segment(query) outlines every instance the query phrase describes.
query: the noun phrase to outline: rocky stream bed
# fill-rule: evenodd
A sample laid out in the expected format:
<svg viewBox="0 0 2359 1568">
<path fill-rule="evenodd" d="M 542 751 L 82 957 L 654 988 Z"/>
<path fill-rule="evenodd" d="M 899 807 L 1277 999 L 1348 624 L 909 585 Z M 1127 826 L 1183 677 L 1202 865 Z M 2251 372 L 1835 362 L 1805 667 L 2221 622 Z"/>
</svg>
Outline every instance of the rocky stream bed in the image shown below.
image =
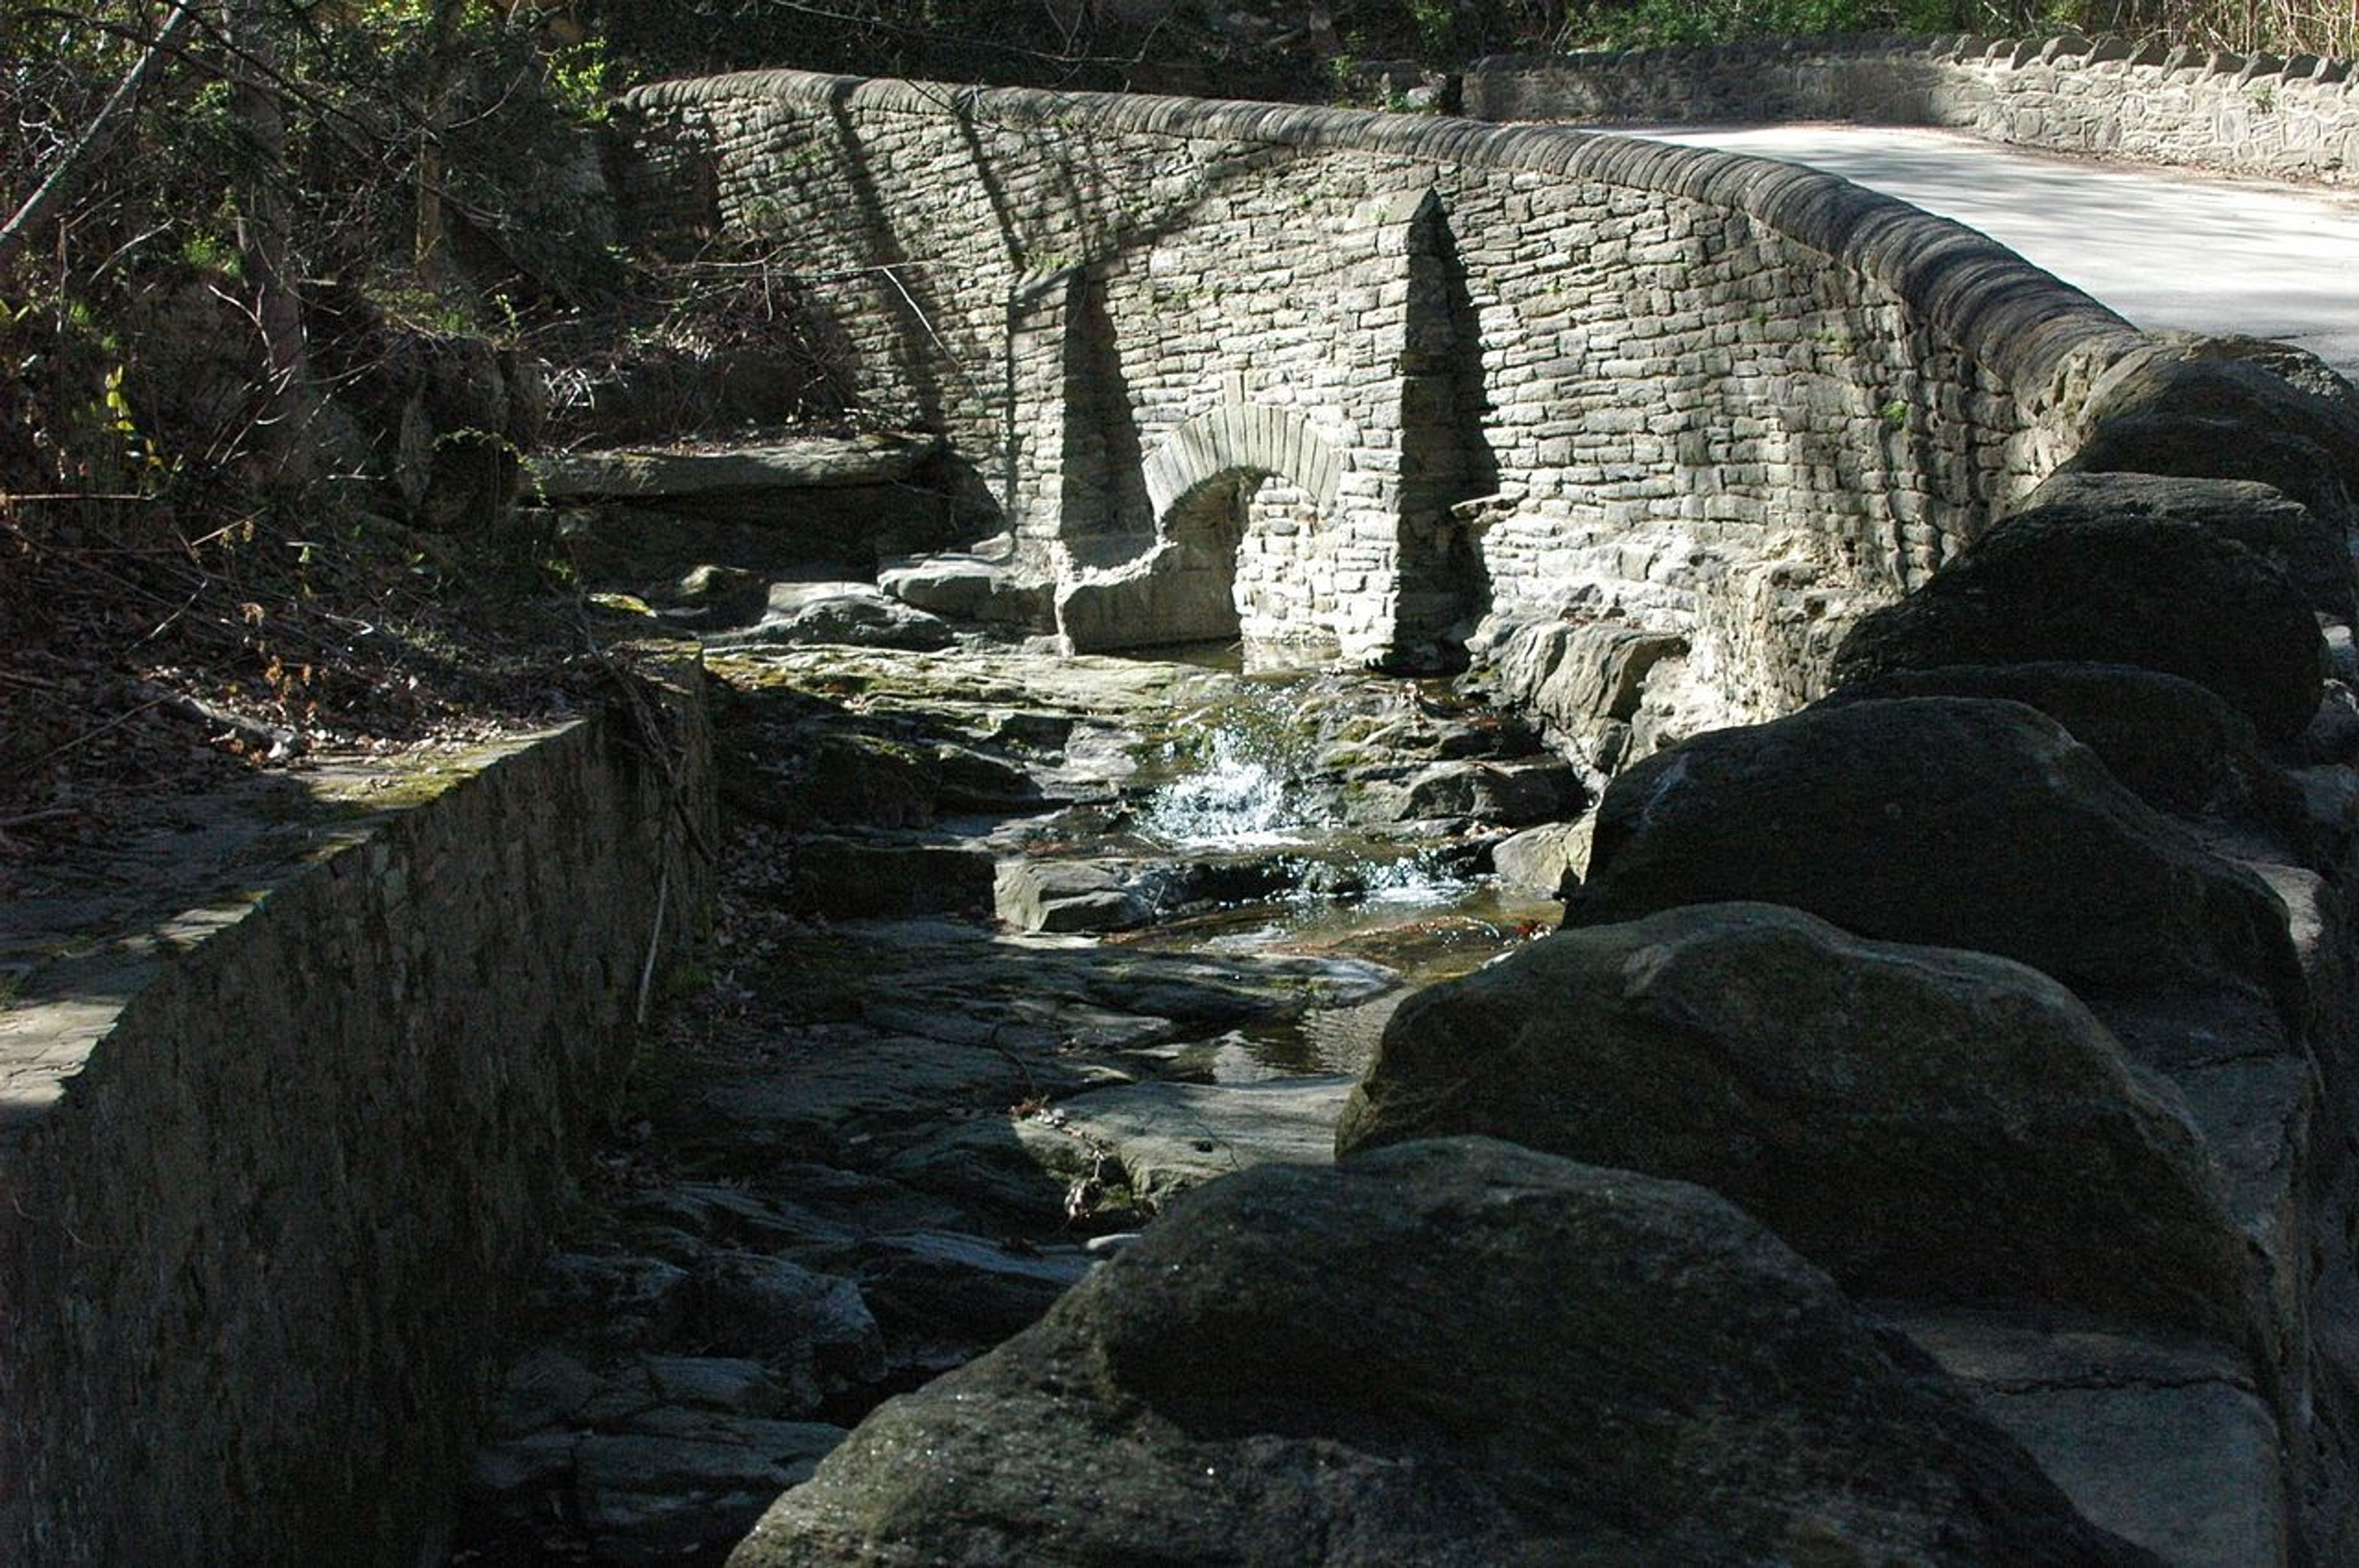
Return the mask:
<svg viewBox="0 0 2359 1568">
<path fill-rule="evenodd" d="M 1441 685 L 1362 675 L 1245 676 L 1205 664 L 1064 657 L 969 639 L 950 649 L 756 645 L 712 656 L 729 762 L 723 908 L 702 971 L 686 976 L 642 1055 L 630 1102 L 522 1322 L 473 1476 L 453 1563 L 717 1561 L 869 1411 L 1019 1332 L 1180 1191 L 1262 1162 L 1327 1163 L 1346 1098 L 1391 1011 L 1414 985 L 1466 970 L 1555 923 L 1564 828 L 1586 801 L 1582 780 L 1527 724 Z M 1506 892 L 1491 871 L 1500 845 L 1521 886 Z"/>
</svg>

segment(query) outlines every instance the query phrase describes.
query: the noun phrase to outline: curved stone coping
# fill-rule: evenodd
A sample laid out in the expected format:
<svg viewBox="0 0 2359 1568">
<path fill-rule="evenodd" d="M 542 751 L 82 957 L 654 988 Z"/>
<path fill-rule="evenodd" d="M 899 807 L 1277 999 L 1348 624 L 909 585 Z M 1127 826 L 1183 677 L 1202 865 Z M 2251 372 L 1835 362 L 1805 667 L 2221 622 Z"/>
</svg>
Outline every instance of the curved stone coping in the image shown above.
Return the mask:
<svg viewBox="0 0 2359 1568">
<path fill-rule="evenodd" d="M 760 100 L 829 117 L 860 111 L 1058 129 L 1079 135 L 1097 130 L 1367 153 L 1549 175 L 1686 199 L 1743 213 L 1778 233 L 1823 253 L 1893 292 L 1914 316 L 1940 330 L 2017 393 L 2038 400 L 2068 359 L 2111 362 L 2148 340 L 2114 312 L 1982 234 L 1830 174 L 1772 160 L 1542 124 L 1492 125 L 1460 119 L 1266 103 L 963 86 L 778 70 L 669 81 L 636 89 L 624 101 L 632 109 L 660 112 Z"/>
<path fill-rule="evenodd" d="M 1189 493 L 1225 473 L 1245 470 L 1279 475 L 1312 497 L 1322 512 L 1332 512 L 1343 468 L 1343 455 L 1292 410 L 1260 405 L 1230 403 L 1185 421 L 1144 461 L 1144 477 L 1152 510 L 1158 520 Z"/>
</svg>

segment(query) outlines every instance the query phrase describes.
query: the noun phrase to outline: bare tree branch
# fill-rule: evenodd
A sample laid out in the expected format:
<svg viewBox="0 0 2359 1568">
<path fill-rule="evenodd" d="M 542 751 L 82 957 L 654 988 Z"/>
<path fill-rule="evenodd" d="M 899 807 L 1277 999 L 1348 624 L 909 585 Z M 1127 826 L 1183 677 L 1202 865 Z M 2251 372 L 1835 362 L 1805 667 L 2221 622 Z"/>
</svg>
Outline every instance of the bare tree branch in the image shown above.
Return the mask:
<svg viewBox="0 0 2359 1568">
<path fill-rule="evenodd" d="M 184 0 L 174 5 L 155 36 L 110 97 L 103 104 L 75 141 L 65 149 L 48 176 L 0 229 L 0 266 L 9 262 L 30 239 L 51 222 L 109 146 L 120 122 L 121 112 L 134 101 L 148 78 L 177 53 L 178 42 L 193 19 L 192 7 Z"/>
</svg>

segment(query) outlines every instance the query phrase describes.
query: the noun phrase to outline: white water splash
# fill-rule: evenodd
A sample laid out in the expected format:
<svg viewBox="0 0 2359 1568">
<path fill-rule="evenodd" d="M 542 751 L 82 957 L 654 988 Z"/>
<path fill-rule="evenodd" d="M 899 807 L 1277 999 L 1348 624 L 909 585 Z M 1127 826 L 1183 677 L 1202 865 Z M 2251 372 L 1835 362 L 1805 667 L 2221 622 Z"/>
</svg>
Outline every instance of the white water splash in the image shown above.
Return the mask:
<svg viewBox="0 0 2359 1568">
<path fill-rule="evenodd" d="M 1245 739 L 1226 729 L 1214 731 L 1204 766 L 1156 790 L 1142 815 L 1139 825 L 1150 836 L 1176 847 L 1243 846 L 1294 842 L 1314 825 L 1301 818 L 1288 777 L 1255 753 Z"/>
<path fill-rule="evenodd" d="M 1410 858 L 1371 868 L 1366 878 L 1364 898 L 1369 903 L 1390 905 L 1440 905 L 1463 896 L 1473 885 L 1464 875 L 1437 869 L 1420 858 Z"/>
</svg>

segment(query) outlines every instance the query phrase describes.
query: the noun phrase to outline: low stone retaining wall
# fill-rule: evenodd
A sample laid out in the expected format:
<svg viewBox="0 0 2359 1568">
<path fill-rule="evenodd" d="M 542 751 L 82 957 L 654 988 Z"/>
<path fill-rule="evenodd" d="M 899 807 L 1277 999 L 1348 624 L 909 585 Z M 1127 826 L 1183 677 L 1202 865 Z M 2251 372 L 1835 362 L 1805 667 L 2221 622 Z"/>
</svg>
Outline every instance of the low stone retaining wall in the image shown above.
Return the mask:
<svg viewBox="0 0 2359 1568">
<path fill-rule="evenodd" d="M 1960 35 L 1929 38 L 1874 35 L 1575 55 L 1552 59 L 1494 57 L 1464 74 L 1464 112 L 1477 120 L 1606 122 L 1848 120 L 1962 128 L 1995 142 L 2120 160 L 2194 167 L 2335 184 L 2359 179 L 2359 101 L 2352 60 L 2235 54 L 2151 41 L 2068 36 L 2010 41 Z"/>
<path fill-rule="evenodd" d="M 638 989 L 708 905 L 712 802 L 701 697 L 689 681 L 658 695 L 671 756 L 659 762 L 618 712 L 454 756 L 432 767 L 316 772 L 274 800 L 183 815 L 96 901 L 21 903 L 0 921 L 0 957 L 16 975 L 0 1011 L 0 1561 L 27 1564 L 415 1563 L 434 1550 L 469 1442 L 495 1315 L 565 1192 L 578 1136 L 622 1084 Z"/>
</svg>

